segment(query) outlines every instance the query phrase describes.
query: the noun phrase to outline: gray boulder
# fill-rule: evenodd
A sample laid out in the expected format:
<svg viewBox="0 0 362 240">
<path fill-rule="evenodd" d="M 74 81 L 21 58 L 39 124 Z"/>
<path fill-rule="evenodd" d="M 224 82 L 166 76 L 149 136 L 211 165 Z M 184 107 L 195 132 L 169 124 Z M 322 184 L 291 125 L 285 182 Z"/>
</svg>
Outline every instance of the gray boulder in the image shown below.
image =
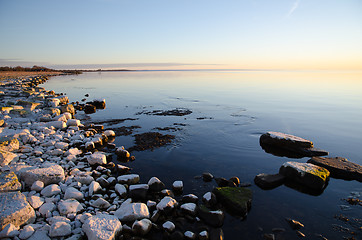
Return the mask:
<svg viewBox="0 0 362 240">
<path fill-rule="evenodd" d="M 32 167 L 30 166 L 19 169 L 16 173 L 21 181 L 24 181 L 27 186 L 32 186 L 32 184 L 36 181 L 41 181 L 43 182 L 45 186 L 54 183 L 58 183 L 64 180 L 65 179 L 64 170 L 60 165 L 56 164 L 51 164 L 45 163 L 47 164 L 44 164 L 40 167 Z"/>
</svg>

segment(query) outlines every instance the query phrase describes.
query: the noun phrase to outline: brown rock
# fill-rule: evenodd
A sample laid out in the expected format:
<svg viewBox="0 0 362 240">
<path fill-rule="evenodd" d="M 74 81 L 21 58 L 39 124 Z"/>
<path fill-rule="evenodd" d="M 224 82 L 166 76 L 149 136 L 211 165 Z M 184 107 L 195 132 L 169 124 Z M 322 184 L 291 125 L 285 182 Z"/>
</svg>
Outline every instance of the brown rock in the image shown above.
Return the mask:
<svg viewBox="0 0 362 240">
<path fill-rule="evenodd" d="M 339 157 L 332 158 L 322 157 L 314 157 L 307 161 L 308 162 L 325 168 L 329 170 L 331 174 L 331 176 L 335 178 L 339 178 L 347 180 L 356 180 L 361 182 L 362 180 L 362 166 L 358 164 L 349 161 L 345 158 Z"/>
</svg>

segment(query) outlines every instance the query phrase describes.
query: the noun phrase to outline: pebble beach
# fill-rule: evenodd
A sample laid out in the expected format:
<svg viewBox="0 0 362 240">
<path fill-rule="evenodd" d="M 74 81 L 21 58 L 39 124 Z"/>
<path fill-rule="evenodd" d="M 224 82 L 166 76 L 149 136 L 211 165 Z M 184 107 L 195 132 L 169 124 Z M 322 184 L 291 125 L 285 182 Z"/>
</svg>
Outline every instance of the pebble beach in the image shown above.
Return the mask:
<svg viewBox="0 0 362 240">
<path fill-rule="evenodd" d="M 183 194 L 183 182 L 176 179 L 171 186 L 166 186 L 156 175 L 150 179 L 144 179 L 128 167 L 112 162 L 112 156 L 135 160 L 124 147 L 111 143 L 116 134 L 111 130 L 104 131 L 102 125 L 88 124 L 84 125 L 80 120 L 74 118 L 75 109 L 66 96 L 37 86 L 47 80 L 49 76 L 27 76 L 14 78 L 10 77 L 2 78 L 0 90 L 1 98 L 1 116 L 0 125 L 1 149 L 0 224 L 1 228 L 0 237 L 15 239 L 140 239 L 145 236 L 151 239 L 223 239 L 223 233 L 221 228 L 225 215 L 218 202 L 215 194 L 220 193 L 207 192 L 201 200 L 195 194 Z M 251 203 L 251 191 L 246 188 L 238 188 L 240 181 L 236 178 L 225 182 L 225 188 L 240 190 L 249 197 L 236 208 L 242 218 L 246 215 Z M 209 181 L 214 177 L 210 174 L 204 174 L 205 181 Z M 103 100 L 97 100 L 98 105 Z"/>
</svg>

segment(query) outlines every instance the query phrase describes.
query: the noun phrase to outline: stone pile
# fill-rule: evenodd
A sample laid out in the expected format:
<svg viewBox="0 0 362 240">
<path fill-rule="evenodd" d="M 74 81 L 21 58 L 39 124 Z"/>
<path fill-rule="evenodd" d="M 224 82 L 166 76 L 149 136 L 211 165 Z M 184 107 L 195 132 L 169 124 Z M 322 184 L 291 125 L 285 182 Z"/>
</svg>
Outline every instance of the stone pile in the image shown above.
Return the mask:
<svg viewBox="0 0 362 240">
<path fill-rule="evenodd" d="M 252 190 L 239 187 L 239 180 L 218 179 L 220 187 L 204 195 L 202 202 L 193 194 L 183 195 L 183 181 L 175 181 L 169 190 L 157 176 L 150 179 L 143 179 L 129 168 L 112 162 L 112 155 L 121 158 L 132 158 L 127 150 L 122 147 L 115 148 L 114 144 L 109 144 L 116 134 L 111 130 L 104 131 L 102 125 L 92 125 L 84 126 L 75 116 L 75 110 L 66 95 L 60 95 L 37 86 L 46 81 L 46 76 L 3 81 L 0 87 L 0 169 L 0 238 L 5 237 L 16 239 L 84 239 L 85 235 L 89 239 L 132 239 L 136 237 L 151 237 L 157 239 L 223 239 L 222 227 L 225 215 L 224 210 L 231 209 L 244 217 L 250 209 Z M 104 107 L 103 101 L 95 101 L 98 108 Z M 230 198 L 231 192 L 236 192 L 237 197 Z M 209 177 L 208 181 L 214 177 L 210 174 L 204 174 Z M 100 146 L 105 151 L 99 151 Z"/>
</svg>

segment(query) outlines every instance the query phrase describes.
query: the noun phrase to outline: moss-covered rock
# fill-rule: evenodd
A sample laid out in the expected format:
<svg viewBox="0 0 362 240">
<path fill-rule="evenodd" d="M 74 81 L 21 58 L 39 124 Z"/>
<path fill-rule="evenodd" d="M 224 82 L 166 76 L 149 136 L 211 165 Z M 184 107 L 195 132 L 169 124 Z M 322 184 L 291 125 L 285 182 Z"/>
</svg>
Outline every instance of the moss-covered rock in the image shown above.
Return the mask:
<svg viewBox="0 0 362 240">
<path fill-rule="evenodd" d="M 7 137 L 1 137 L 0 140 L 0 149 L 2 150 L 9 151 L 11 152 L 19 149 L 19 142 L 17 138 Z"/>
<path fill-rule="evenodd" d="M 233 215 L 244 216 L 245 216 L 250 209 L 251 207 L 252 196 L 252 192 L 251 189 L 247 188 L 237 187 L 217 187 L 219 188 L 214 188 L 214 190 L 213 191 L 217 198 L 218 202 L 221 202 L 228 212 Z"/>
<path fill-rule="evenodd" d="M 19 191 L 21 190 L 21 183 L 19 182 L 17 177 L 15 173 L 13 172 L 4 172 L 0 174 L 0 192 Z"/>
<path fill-rule="evenodd" d="M 324 188 L 326 185 L 330 175 L 330 172 L 326 169 L 322 167 L 309 163 L 290 162 L 286 162 L 280 167 L 279 173 L 283 175 L 288 179 L 299 183 L 312 189 L 320 190 Z"/>
</svg>

